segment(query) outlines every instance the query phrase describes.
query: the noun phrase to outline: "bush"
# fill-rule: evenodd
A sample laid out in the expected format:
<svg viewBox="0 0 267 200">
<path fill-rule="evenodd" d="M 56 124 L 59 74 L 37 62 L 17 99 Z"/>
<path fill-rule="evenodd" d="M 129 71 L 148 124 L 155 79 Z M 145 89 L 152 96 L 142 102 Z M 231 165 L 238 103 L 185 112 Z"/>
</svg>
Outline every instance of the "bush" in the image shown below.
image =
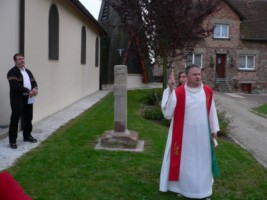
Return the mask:
<svg viewBox="0 0 267 200">
<path fill-rule="evenodd" d="M 161 124 L 167 127 L 169 127 L 171 123 L 171 120 L 164 118 L 161 120 Z"/>
<path fill-rule="evenodd" d="M 148 94 L 143 100 L 144 103 L 148 105 L 155 106 L 159 106 L 162 98 L 162 89 L 154 89 L 150 91 L 152 92 Z"/>
<path fill-rule="evenodd" d="M 164 126 L 169 127 L 170 125 L 171 120 L 165 119 L 162 113 L 160 104 L 162 99 L 162 89 L 155 89 L 151 91 L 151 93 L 144 98 L 143 101 L 146 105 L 144 108 L 144 118 L 157 121 L 158 122 Z"/>
<path fill-rule="evenodd" d="M 229 134 L 230 128 L 230 119 L 227 117 L 225 112 L 223 111 L 218 111 L 217 114 L 218 114 L 218 118 L 219 122 L 220 130 L 217 134 L 219 135 L 217 136 L 227 136 L 228 132 Z"/>
<path fill-rule="evenodd" d="M 158 106 L 145 106 L 144 111 L 144 117 L 147 119 L 157 120 L 161 120 L 163 119 L 163 115 L 160 107 Z"/>
</svg>

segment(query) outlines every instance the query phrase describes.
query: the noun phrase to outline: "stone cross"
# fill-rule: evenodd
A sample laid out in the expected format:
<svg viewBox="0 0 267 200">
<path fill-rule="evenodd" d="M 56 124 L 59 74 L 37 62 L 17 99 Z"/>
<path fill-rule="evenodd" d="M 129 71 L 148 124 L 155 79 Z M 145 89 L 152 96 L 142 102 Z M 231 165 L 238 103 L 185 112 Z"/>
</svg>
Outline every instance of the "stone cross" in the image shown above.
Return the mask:
<svg viewBox="0 0 267 200">
<path fill-rule="evenodd" d="M 116 65 L 114 68 L 114 131 L 117 132 L 125 132 L 127 129 L 127 66 L 123 65 Z"/>
<path fill-rule="evenodd" d="M 133 149 L 137 148 L 138 142 L 138 133 L 134 131 L 129 131 L 127 128 L 127 66 L 123 65 L 116 65 L 114 68 L 114 130 L 109 131 L 105 131 L 103 135 L 100 140 L 101 147 L 113 149 Z"/>
</svg>

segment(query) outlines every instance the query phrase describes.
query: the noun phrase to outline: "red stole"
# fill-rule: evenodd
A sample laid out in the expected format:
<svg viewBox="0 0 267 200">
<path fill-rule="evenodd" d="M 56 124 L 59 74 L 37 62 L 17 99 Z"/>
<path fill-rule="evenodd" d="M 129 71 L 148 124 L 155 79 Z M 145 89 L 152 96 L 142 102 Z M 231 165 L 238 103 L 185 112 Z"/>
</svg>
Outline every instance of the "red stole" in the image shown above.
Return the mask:
<svg viewBox="0 0 267 200">
<path fill-rule="evenodd" d="M 23 189 L 16 181 L 11 174 L 7 171 L 4 171 L 0 173 L 0 199 L 3 200 L 31 200 L 31 198 L 25 193 Z"/>
<path fill-rule="evenodd" d="M 183 85 L 175 89 L 175 91 L 177 100 L 177 104 L 174 113 L 173 125 L 172 140 L 170 158 L 170 160 L 169 181 L 178 181 L 179 179 L 180 166 L 181 158 L 182 145 L 183 131 L 184 124 L 185 104 L 186 98 L 184 86 Z M 209 87 L 203 84 L 204 92 L 205 90 L 207 108 L 208 116 L 209 116 L 211 104 L 212 102 L 212 89 Z"/>
</svg>

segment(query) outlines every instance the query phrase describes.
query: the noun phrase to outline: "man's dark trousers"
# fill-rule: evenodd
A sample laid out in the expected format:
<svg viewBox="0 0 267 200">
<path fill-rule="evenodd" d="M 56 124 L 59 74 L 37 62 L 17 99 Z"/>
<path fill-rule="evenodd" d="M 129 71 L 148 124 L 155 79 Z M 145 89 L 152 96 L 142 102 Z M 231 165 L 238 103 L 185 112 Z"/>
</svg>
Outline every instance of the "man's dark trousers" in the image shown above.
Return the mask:
<svg viewBox="0 0 267 200">
<path fill-rule="evenodd" d="M 16 143 L 17 136 L 18 130 L 18 124 L 21 117 L 22 115 L 23 117 L 22 123 L 23 135 L 24 139 L 27 138 L 29 138 L 31 135 L 32 129 L 33 109 L 33 104 L 29 104 L 27 103 L 28 99 L 28 96 L 24 96 L 24 101 L 19 103 L 11 103 L 11 111 L 12 111 L 11 115 L 11 119 L 9 129 L 9 142 L 12 143 Z"/>
</svg>

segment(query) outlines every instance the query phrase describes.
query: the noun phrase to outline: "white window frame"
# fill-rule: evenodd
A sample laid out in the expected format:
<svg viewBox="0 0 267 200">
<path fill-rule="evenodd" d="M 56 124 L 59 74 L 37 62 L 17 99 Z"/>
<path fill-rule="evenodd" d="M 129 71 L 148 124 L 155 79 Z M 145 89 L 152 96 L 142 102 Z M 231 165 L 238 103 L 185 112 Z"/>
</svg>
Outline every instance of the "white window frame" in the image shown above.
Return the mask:
<svg viewBox="0 0 267 200">
<path fill-rule="evenodd" d="M 199 66 L 201 69 L 203 65 L 203 55 L 200 53 L 191 53 L 193 54 L 189 54 L 188 56 L 192 56 L 192 61 L 189 62 L 188 60 L 185 60 L 185 67 L 191 64 L 195 64 Z M 199 56 L 200 54 L 200 66 L 199 63 L 195 63 L 196 61 L 196 56 Z"/>
<path fill-rule="evenodd" d="M 213 36 L 214 34 L 214 38 L 224 39 L 228 39 L 229 37 L 229 24 L 221 24 L 217 23 L 219 24 L 215 24 L 214 32 Z M 216 34 L 216 32 L 218 29 L 218 34 Z M 222 33 L 226 32 L 226 35 Z M 224 30 L 225 29 L 227 30 Z"/>
<path fill-rule="evenodd" d="M 239 70 L 252 71 L 254 71 L 256 68 L 256 55 L 246 54 L 240 54 L 239 57 L 239 64 L 238 66 Z M 248 66 L 249 61 L 248 63 L 248 61 L 249 57 L 253 57 L 253 64 L 252 66 Z M 245 57 L 245 62 L 244 64 L 246 65 L 242 66 L 241 65 L 241 57 Z"/>
</svg>

